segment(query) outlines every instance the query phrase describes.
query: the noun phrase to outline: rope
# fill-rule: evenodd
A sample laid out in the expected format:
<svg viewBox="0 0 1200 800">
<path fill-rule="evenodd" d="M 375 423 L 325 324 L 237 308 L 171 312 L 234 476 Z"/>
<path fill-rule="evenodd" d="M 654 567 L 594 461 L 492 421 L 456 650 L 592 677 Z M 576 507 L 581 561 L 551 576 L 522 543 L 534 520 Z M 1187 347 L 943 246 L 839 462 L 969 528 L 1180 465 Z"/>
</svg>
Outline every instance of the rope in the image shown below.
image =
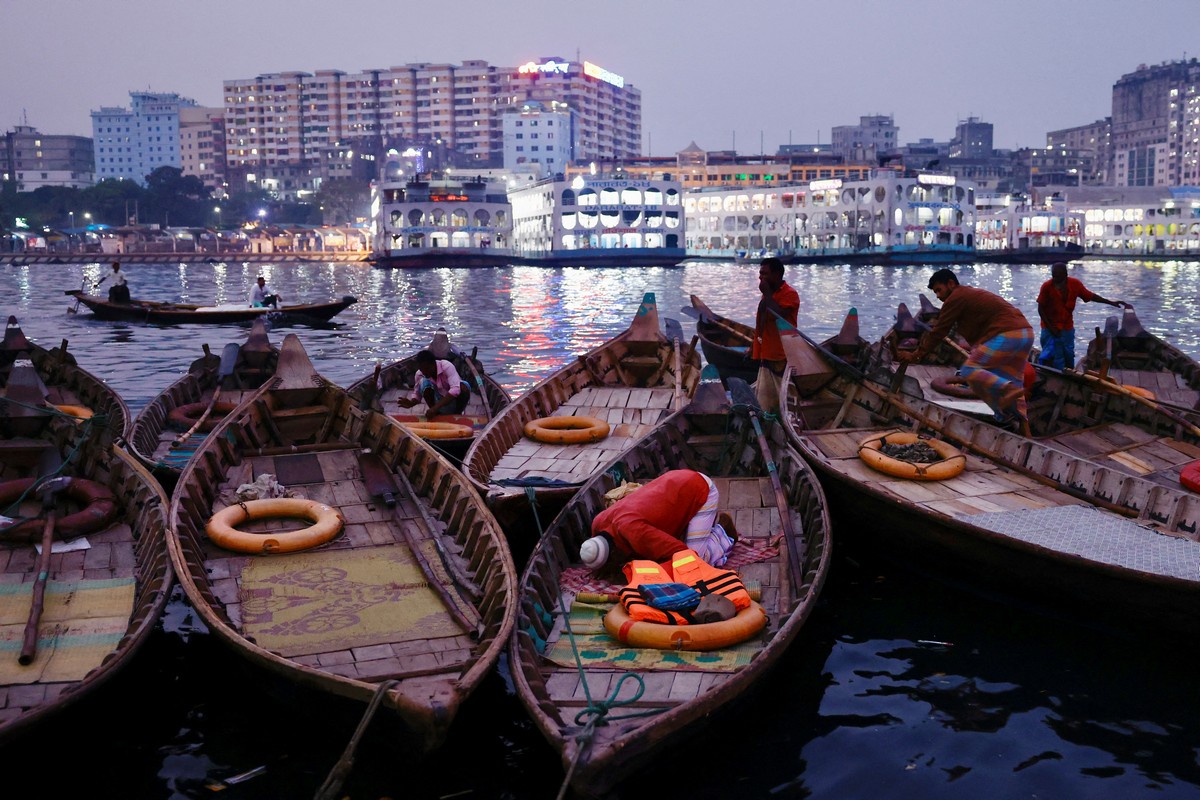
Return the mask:
<svg viewBox="0 0 1200 800">
<path fill-rule="evenodd" d="M 340 758 L 314 796 L 314 800 L 334 800 L 338 795 L 341 787 L 352 768 L 356 749 L 369 724 L 373 718 L 388 690 L 400 682 L 394 679 L 385 681 L 378 686 L 363 716 Z"/>
<path fill-rule="evenodd" d="M 574 736 L 577 743 L 576 751 L 557 796 L 557 800 L 565 799 L 572 777 L 579 760 L 590 745 L 596 727 L 607 724 L 609 720 L 621 720 L 655 715 L 662 712 L 661 708 L 616 715 L 609 713 L 614 709 L 634 703 L 641 698 L 645 691 L 645 685 L 640 675 L 628 673 L 621 676 L 609 697 L 603 700 L 595 700 L 591 695 L 578 646 L 571 628 L 569 615 L 564 605 L 561 587 L 556 598 L 558 613 L 564 621 L 564 629 L 569 639 L 587 704 L 574 718 L 574 722 L 584 728 Z M 533 514 L 539 541 L 543 539 L 544 533 L 537 506 L 536 493 L 533 487 L 526 487 L 525 492 Z M 622 686 L 627 679 L 635 682 L 637 687 L 635 694 L 626 700 L 618 700 Z M 619 473 L 623 465 L 617 464 L 612 471 Z"/>
</svg>

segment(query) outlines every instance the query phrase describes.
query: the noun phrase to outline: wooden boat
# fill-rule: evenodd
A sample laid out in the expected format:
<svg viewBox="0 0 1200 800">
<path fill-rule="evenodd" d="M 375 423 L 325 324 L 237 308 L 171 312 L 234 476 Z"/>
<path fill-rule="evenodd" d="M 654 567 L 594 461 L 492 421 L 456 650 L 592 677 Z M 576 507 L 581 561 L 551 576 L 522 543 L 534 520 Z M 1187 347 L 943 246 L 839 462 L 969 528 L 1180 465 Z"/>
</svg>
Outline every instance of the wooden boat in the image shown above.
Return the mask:
<svg viewBox="0 0 1200 800">
<path fill-rule="evenodd" d="M 117 392 L 101 380 L 79 367 L 73 355 L 68 352 L 68 342 L 64 339 L 60 346 L 48 350 L 29 340 L 25 337 L 15 316 L 9 316 L 0 348 L 0 384 L 7 380 L 7 375 L 18 359 L 30 359 L 48 393 L 47 402 L 89 415 L 101 417 L 114 437 L 123 437 L 128 433 L 131 417 L 127 405 Z M 10 405 L 9 415 L 20 413 Z"/>
<path fill-rule="evenodd" d="M 183 470 L 170 505 L 171 555 L 190 601 L 212 631 L 254 665 L 298 684 L 365 703 L 377 696 L 398 715 L 417 754 L 440 745 L 461 704 L 495 665 L 514 623 L 516 572 L 503 535 L 473 488 L 448 461 L 386 416 L 357 406 L 347 393 L 317 374 L 297 337 L 289 334 L 282 343 L 275 376 L 222 421 Z M 238 488 L 256 480 L 261 487 L 276 483 L 316 503 L 317 528 L 336 537 L 315 549 L 286 550 L 309 535 L 278 519 L 242 523 L 240 552 L 217 545 L 213 537 L 226 542 L 214 513 L 237 506 Z M 338 535 L 334 513 L 344 519 L 344 531 Z"/>
<path fill-rule="evenodd" d="M 1200 363 L 1177 348 L 1144 328 L 1131 307 L 1122 312 L 1119 324 L 1115 316 L 1109 318 L 1103 331 L 1098 328 L 1078 366 L 1081 371 L 1093 371 L 1124 385 L 1136 386 L 1153 392 L 1158 400 L 1179 408 L 1194 409 L 1200 407 Z"/>
<path fill-rule="evenodd" d="M 114 303 L 100 296 L 87 294 L 77 289 L 63 292 L 88 308 L 98 319 L 164 324 L 211 324 L 246 323 L 268 315 L 273 320 L 297 317 L 309 320 L 327 321 L 358 301 L 354 296 L 343 296 L 340 300 L 322 303 L 282 305 L 278 308 L 250 307 L 239 304 L 212 306 L 133 299 L 128 303 Z"/>
<path fill-rule="evenodd" d="M 815 390 L 797 390 L 791 366 L 785 376 L 786 417 L 792 441 L 819 474 L 839 529 L 848 545 L 892 558 L 960 584 L 1001 592 L 1020 600 L 1077 612 L 1086 621 L 1104 625 L 1123 619 L 1134 626 L 1193 631 L 1200 629 L 1200 541 L 1200 495 L 1179 488 L 1178 469 L 1200 455 L 1200 448 L 1118 423 L 1081 428 L 1044 439 L 1028 439 L 928 401 L 894 392 L 845 363 L 826 355 L 840 372 Z M 922 481 L 900 478 L 869 468 L 859 454 L 865 440 L 907 431 L 935 437 L 964 451 L 965 470 L 949 479 Z M 814 348 L 792 327 L 781 324 L 789 357 Z"/>
<path fill-rule="evenodd" d="M 604 506 L 604 494 L 618 484 L 610 471 L 597 475 L 579 491 L 540 540 L 520 581 L 520 618 L 510 651 L 511 672 L 518 695 L 544 736 L 559 753 L 573 789 L 584 795 L 603 795 L 634 768 L 654 761 L 666 746 L 683 742 L 748 689 L 771 667 L 797 635 L 814 606 L 831 562 L 830 525 L 820 484 L 798 454 L 787 445 L 780 425 L 771 426 L 764 442 L 774 463 L 769 468 L 745 412 L 730 415 L 720 383 L 704 382 L 687 410 L 669 417 L 622 455 L 618 462 L 628 480 L 641 483 L 674 468 L 692 468 L 709 475 L 720 489 L 721 509 L 731 511 L 741 537 L 729 561 L 749 588 L 761 587 L 760 603 L 770 619 L 762 633 L 733 649 L 693 652 L 625 648 L 596 625 L 603 612 L 614 604 L 616 588 L 601 583 L 578 562 L 579 545 L 591 535 L 591 520 Z M 786 538 L 769 471 L 776 468 L 784 491 L 777 496 L 792 526 L 793 536 Z"/>
<path fill-rule="evenodd" d="M 202 345 L 204 355 L 193 362 L 186 373 L 157 396 L 135 418 L 129 440 L 130 450 L 155 476 L 169 493 L 173 489 L 181 471 L 205 437 L 227 413 L 233 410 L 247 394 L 256 390 L 274 373 L 278 350 L 270 343 L 264 319 L 260 317 L 253 322 L 250 334 L 242 345 L 227 343 L 220 356 L 211 353 L 207 344 Z"/>
<path fill-rule="evenodd" d="M 750 358 L 750 351 L 754 336 L 754 327 L 714 313 L 698 296 L 690 295 L 691 308 L 683 310 L 697 319 L 696 328 L 705 361 L 717 368 L 722 378 L 737 377 L 752 383 L 757 379 L 758 367 L 757 362 Z"/>
<path fill-rule="evenodd" d="M 99 380 L 80 369 L 66 352 L 19 347 L 24 338 L 11 319 L 0 358 L 4 363 L 0 384 L 0 535 L 0 623 L 0 741 L 9 740 L 65 710 L 104 685 L 128 664 L 151 634 L 169 596 L 172 574 L 166 547 L 166 497 L 147 471 L 113 442 L 121 430 L 123 406 Z M 97 413 L 89 417 L 65 406 L 87 402 Z"/>
<path fill-rule="evenodd" d="M 700 374 L 699 356 L 678 331 L 669 339 L 660 332 L 655 295 L 647 292 L 629 329 L 544 379 L 493 418 L 469 448 L 462 468 L 503 524 L 509 525 L 528 504 L 526 487 L 534 492 L 540 519 L 547 524 L 576 490 L 612 460 L 693 396 Z M 525 425 L 540 418 L 569 416 L 596 418 L 610 425 L 610 435 L 598 441 L 572 444 L 544 443 L 525 437 Z"/>
<path fill-rule="evenodd" d="M 387 413 L 402 424 L 423 421 L 462 425 L 471 429 L 469 434 L 458 437 L 428 439 L 430 445 L 459 463 L 472 442 L 489 421 L 511 403 L 511 398 L 505 389 L 486 372 L 474 353 L 464 353 L 451 344 L 444 329 L 438 328 L 427 348 L 439 359 L 450 361 L 462 379 L 467 381 L 474 389 L 466 409 L 460 415 L 441 415 L 427 421 L 423 402 L 409 409 L 398 407 L 395 402 L 401 397 L 411 397 L 414 390 L 414 377 L 416 372 L 415 353 L 381 368 L 351 385 L 347 390 L 356 400 L 365 401 L 376 411 Z"/>
</svg>

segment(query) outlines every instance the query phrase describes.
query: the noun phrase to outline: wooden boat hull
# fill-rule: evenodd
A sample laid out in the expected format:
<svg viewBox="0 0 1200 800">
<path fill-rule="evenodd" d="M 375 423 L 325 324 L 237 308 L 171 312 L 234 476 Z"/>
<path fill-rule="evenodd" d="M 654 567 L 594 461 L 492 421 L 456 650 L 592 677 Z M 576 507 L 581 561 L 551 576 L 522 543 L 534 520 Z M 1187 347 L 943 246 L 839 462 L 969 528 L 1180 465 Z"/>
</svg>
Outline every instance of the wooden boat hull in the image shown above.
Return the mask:
<svg viewBox="0 0 1200 800">
<path fill-rule="evenodd" d="M 56 495 L 55 541 L 84 529 L 85 551 L 55 553 L 49 557 L 46 602 L 39 624 L 37 652 L 28 667 L 18 667 L 19 631 L 2 653 L 6 663 L 0 671 L 0 741 L 4 741 L 61 712 L 109 681 L 130 660 L 149 637 L 169 598 L 172 573 L 166 546 L 166 497 L 148 472 L 112 442 L 123 432 L 124 404 L 102 382 L 77 367 L 69 355 L 37 348 L 5 366 L 3 397 L 22 404 L 0 403 L 0 481 L 7 497 L 14 481 L 57 474 L 69 477 L 81 489 L 65 488 Z M 11 620 L 27 620 L 32 589 L 39 572 L 39 558 L 28 538 L 42 539 L 44 514 L 35 494 L 17 506 L 6 501 L 0 512 L 12 518 L 27 517 L 38 531 L 14 538 L 0 531 L 0 582 L 19 591 L 0 593 L 0 612 Z M 86 420 L 40 410 L 22 390 L 42 391 L 39 380 L 54 398 L 89 403 L 98 415 Z M 111 492 L 115 519 L 76 528 L 89 512 L 81 508 L 104 488 Z M 103 519 L 107 501 L 87 504 L 93 519 Z"/>
<path fill-rule="evenodd" d="M 459 464 L 478 434 L 490 420 L 511 403 L 511 398 L 505 389 L 483 370 L 483 366 L 476 358 L 453 347 L 443 329 L 438 329 L 428 347 L 437 357 L 451 362 L 462 379 L 473 386 L 473 397 L 461 416 L 467 420 L 449 420 L 471 425 L 473 432 L 470 436 L 448 439 L 429 439 L 428 444 Z M 355 399 L 369 404 L 372 409 L 387 414 L 400 422 L 424 420 L 426 408 L 422 402 L 409 409 L 400 408 L 395 401 L 402 396 L 411 396 L 414 389 L 414 378 L 416 370 L 415 353 L 381 368 L 378 375 L 366 375 L 346 389 Z"/>
<path fill-rule="evenodd" d="M 110 302 L 98 296 L 88 295 L 79 290 L 70 290 L 63 293 L 75 298 L 89 309 L 98 319 L 171 325 L 186 324 L 232 324 L 252 322 L 256 318 L 267 316 L 274 320 L 295 317 L 319 321 L 327 321 L 358 301 L 353 296 L 344 296 L 341 300 L 327 303 L 302 304 L 282 306 L 278 309 L 270 308 L 257 308 L 207 309 L 197 305 L 165 303 L 135 299 L 126 304 Z"/>
<path fill-rule="evenodd" d="M 187 406 L 213 408 L 207 419 L 214 423 L 223 415 L 217 409 L 217 402 L 223 407 L 237 404 L 247 393 L 259 388 L 265 380 L 273 375 L 278 351 L 268 340 L 264 320 L 260 318 L 254 322 L 249 338 L 239 349 L 231 374 L 220 381 L 221 357 L 211 353 L 205 344 L 205 354 L 191 365 L 188 372 L 155 397 L 135 418 L 129 440 L 130 450 L 152 473 L 170 494 L 184 465 L 215 423 L 193 432 L 184 441 L 177 441 L 190 431 L 192 426 L 179 431 L 172 427 L 172 412 Z"/>
<path fill-rule="evenodd" d="M 601 797 L 634 769 L 652 762 L 666 746 L 683 742 L 706 720 L 747 691 L 777 661 L 809 615 L 826 578 L 831 556 L 830 525 L 821 488 L 801 458 L 784 443 L 781 430 L 771 431 L 771 449 L 803 551 L 801 573 L 793 583 L 786 543 L 769 561 L 748 564 L 739 568 L 744 580 L 762 585 L 761 603 L 771 617 L 760 644 L 750 661 L 733 671 L 641 670 L 647 691 L 635 705 L 637 711 L 659 710 L 657 714 L 620 720 L 618 708 L 604 725 L 587 732 L 578 715 L 587 706 L 586 695 L 596 700 L 610 697 L 623 670 L 599 663 L 584 666 L 587 691 L 581 686 L 577 666 L 544 656 L 563 637 L 559 599 L 564 591 L 568 605 L 576 594 L 559 581 L 568 568 L 580 573 L 577 555 L 581 542 L 591 534 L 591 520 L 603 506 L 603 494 L 616 484 L 609 472 L 593 478 L 571 501 L 537 545 L 521 580 L 521 619 L 511 645 L 510 660 L 516 692 L 546 739 L 559 753 L 577 793 Z M 671 468 L 691 467 L 710 475 L 722 491 L 721 509 L 733 512 L 743 539 L 758 547 L 782 528 L 757 442 L 744 417 L 729 424 L 726 414 L 681 413 L 667 419 L 619 459 L 631 481 L 645 481 Z M 633 696 L 629 685 L 621 690 L 620 698 Z M 559 623 L 538 611 L 551 611 Z M 725 399 L 718 385 L 716 403 Z"/>
<path fill-rule="evenodd" d="M 1059 611 L 1073 608 L 1084 621 L 1106 626 L 1116 624 L 1194 632 L 1200 629 L 1195 603 L 1200 589 L 1200 569 L 1189 570 L 1188 563 L 1200 564 L 1200 498 L 1152 474 L 1142 477 L 1130 465 L 1149 458 L 1144 452 L 1172 452 L 1151 435 L 1108 439 L 1113 451 L 1091 461 L 1078 455 L 1082 439 L 1030 440 L 930 402 L 887 392 L 888 388 L 855 377 L 842 366 L 842 375 L 815 397 L 806 397 L 785 385 L 791 441 L 820 475 L 846 540 L 912 564 L 959 586 L 982 587 Z M 919 428 L 968 452 L 967 470 L 945 481 L 917 484 L 869 469 L 857 456 L 857 442 L 886 430 L 912 430 Z M 1176 449 L 1177 464 L 1192 458 Z M 797 427 L 797 419 L 807 419 L 808 428 Z"/>
<path fill-rule="evenodd" d="M 533 506 L 543 528 L 580 486 L 692 396 L 699 381 L 700 357 L 686 342 L 670 341 L 660 332 L 654 295 L 647 293 L 629 329 L 547 377 L 493 418 L 472 444 L 463 460 L 464 471 L 510 534 L 521 516 Z M 602 441 L 579 444 L 546 444 L 525 437 L 524 426 L 532 420 L 557 415 L 602 417 L 611 425 L 611 433 Z M 533 505 L 525 492 L 528 488 L 534 495 Z"/>
<path fill-rule="evenodd" d="M 716 367 L 722 378 L 736 377 L 751 383 L 757 380 L 758 363 L 749 357 L 754 334 L 753 327 L 712 312 L 697 296 L 693 295 L 689 298 L 692 306 L 699 314 L 696 326 L 703 354 L 707 363 Z"/>
<path fill-rule="evenodd" d="M 276 376 L 246 400 L 207 438 L 180 477 L 171 506 L 171 554 L 188 597 L 211 630 L 250 662 L 291 682 L 364 703 L 382 691 L 382 708 L 391 709 L 405 726 L 413 753 L 424 753 L 440 745 L 460 706 L 496 663 L 514 623 L 516 574 L 502 533 L 472 487 L 450 463 L 384 415 L 359 408 L 346 392 L 317 376 L 294 335 L 283 341 Z M 320 547 L 296 553 L 252 555 L 219 549 L 204 532 L 211 513 L 232 502 L 221 492 L 267 474 L 311 499 L 337 509 L 345 520 L 345 532 Z M 304 619 L 275 623 L 275 611 L 246 600 L 272 591 L 262 577 L 276 570 L 310 597 Z M 287 639 L 291 631 L 313 631 L 310 642 Z M 340 609 L 346 601 L 345 613 L 362 620 L 347 627 Z M 380 559 L 400 566 L 379 572 Z"/>
</svg>

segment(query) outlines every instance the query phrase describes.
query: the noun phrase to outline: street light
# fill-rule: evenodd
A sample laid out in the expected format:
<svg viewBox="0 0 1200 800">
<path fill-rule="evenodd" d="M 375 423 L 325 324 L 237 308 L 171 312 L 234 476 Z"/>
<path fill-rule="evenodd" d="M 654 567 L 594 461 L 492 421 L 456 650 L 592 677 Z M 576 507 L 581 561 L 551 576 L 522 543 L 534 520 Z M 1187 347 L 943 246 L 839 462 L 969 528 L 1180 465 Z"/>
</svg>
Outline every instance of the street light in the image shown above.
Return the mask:
<svg viewBox="0 0 1200 800">
<path fill-rule="evenodd" d="M 218 228 L 222 227 L 221 226 L 221 209 L 218 205 L 213 209 L 216 216 L 217 214 Z"/>
</svg>

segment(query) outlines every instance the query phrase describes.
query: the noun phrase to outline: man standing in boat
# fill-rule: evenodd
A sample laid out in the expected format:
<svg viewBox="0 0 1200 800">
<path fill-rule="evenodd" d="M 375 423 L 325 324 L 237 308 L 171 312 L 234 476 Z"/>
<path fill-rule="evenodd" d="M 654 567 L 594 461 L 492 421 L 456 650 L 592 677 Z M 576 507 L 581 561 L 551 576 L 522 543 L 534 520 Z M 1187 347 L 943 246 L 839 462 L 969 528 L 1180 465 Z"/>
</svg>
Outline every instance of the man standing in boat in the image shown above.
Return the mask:
<svg viewBox="0 0 1200 800">
<path fill-rule="evenodd" d="M 756 394 L 759 404 L 764 411 L 778 414 L 780 381 L 786 362 L 786 358 L 775 319 L 776 314 L 794 326 L 797 322 L 800 300 L 797 292 L 784 279 L 784 265 L 778 257 L 769 257 L 761 260 L 759 274 L 759 289 L 761 296 L 756 315 L 755 333 L 751 348 L 750 357 L 760 362 L 756 386 Z"/>
<path fill-rule="evenodd" d="M 112 273 L 108 276 L 104 276 L 112 281 L 108 293 L 108 298 L 110 302 L 116 303 L 129 304 L 131 296 L 127 286 L 125 274 L 121 272 L 119 262 L 114 261 L 111 265 L 112 267 Z"/>
<path fill-rule="evenodd" d="M 267 287 L 263 275 L 257 278 L 256 284 L 252 289 L 249 298 L 249 303 L 251 307 L 265 307 L 269 305 L 277 309 L 280 300 L 280 296 Z"/>
<path fill-rule="evenodd" d="M 441 413 L 462 414 L 470 400 L 470 386 L 459 375 L 453 364 L 446 360 L 437 359 L 431 351 L 427 349 L 418 352 L 415 359 L 418 370 L 414 376 L 415 389 L 412 398 L 400 398 L 396 401 L 401 407 L 410 408 L 423 401 L 427 408 L 426 416 L 430 418 Z"/>
<path fill-rule="evenodd" d="M 958 370 L 975 394 L 991 408 L 1002 425 L 1029 435 L 1024 388 L 1024 372 L 1033 343 L 1032 327 L 1020 310 L 999 296 L 981 289 L 960 285 L 955 274 L 950 269 L 940 269 L 931 276 L 928 286 L 943 304 L 932 330 L 923 336 L 916 350 L 896 356 L 901 363 L 919 362 L 955 328 L 972 348 L 966 361 Z"/>
<path fill-rule="evenodd" d="M 1057 261 L 1051 268 L 1051 279 L 1042 284 L 1037 300 L 1041 326 L 1040 338 L 1041 350 L 1037 363 L 1059 369 L 1072 368 L 1075 364 L 1075 337 L 1073 314 L 1077 299 L 1087 302 L 1096 301 L 1112 306 L 1124 308 L 1129 306 L 1127 302 L 1109 300 L 1091 291 L 1079 280 L 1067 276 L 1067 264 Z"/>
</svg>

